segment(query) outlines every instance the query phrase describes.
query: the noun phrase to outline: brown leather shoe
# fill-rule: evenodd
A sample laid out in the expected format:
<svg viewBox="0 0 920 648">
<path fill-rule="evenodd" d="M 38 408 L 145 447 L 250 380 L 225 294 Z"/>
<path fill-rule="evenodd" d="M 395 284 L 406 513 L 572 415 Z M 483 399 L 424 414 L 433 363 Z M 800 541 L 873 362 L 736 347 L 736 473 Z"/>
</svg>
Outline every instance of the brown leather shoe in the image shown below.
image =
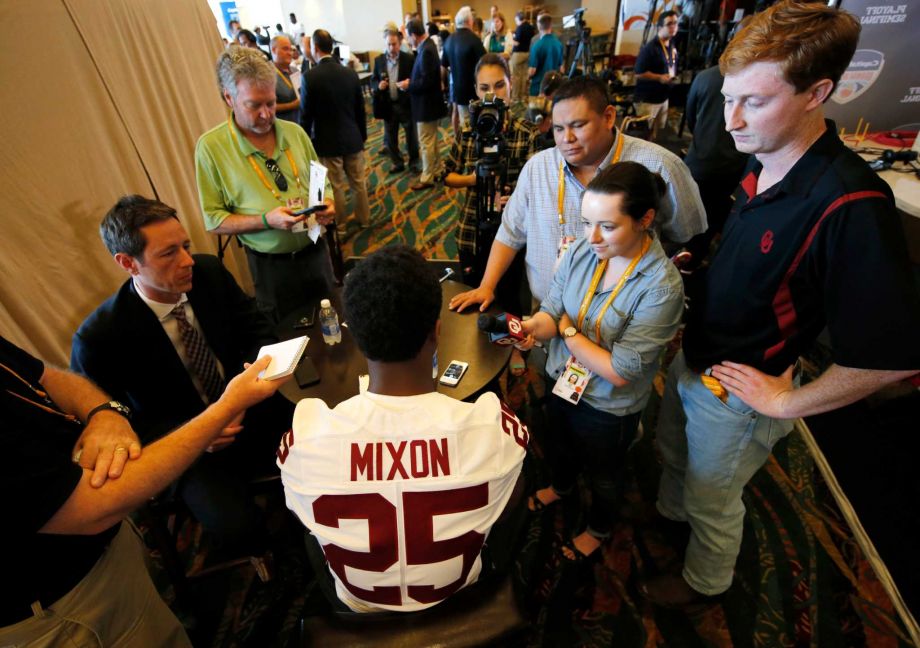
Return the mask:
<svg viewBox="0 0 920 648">
<path fill-rule="evenodd" d="M 431 188 L 435 185 L 430 182 L 423 182 L 419 180 L 408 187 L 414 191 L 422 190 Z"/>
<path fill-rule="evenodd" d="M 709 596 L 701 593 L 691 587 L 680 574 L 666 574 L 653 578 L 640 586 L 640 592 L 654 605 L 670 609 L 681 609 L 691 606 L 698 605 L 703 606 L 717 603 L 721 598 L 721 594 Z"/>
</svg>

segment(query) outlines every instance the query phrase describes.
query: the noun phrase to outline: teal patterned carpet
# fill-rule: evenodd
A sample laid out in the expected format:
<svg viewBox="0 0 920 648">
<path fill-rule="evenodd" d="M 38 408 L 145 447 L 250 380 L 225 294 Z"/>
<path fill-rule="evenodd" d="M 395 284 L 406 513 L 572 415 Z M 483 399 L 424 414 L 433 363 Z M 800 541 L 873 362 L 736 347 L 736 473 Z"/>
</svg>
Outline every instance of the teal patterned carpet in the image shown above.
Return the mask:
<svg viewBox="0 0 920 648">
<path fill-rule="evenodd" d="M 368 138 L 365 149 L 367 157 L 368 177 L 367 182 L 372 226 L 342 243 L 344 257 L 364 256 L 383 246 L 397 243 L 409 245 L 421 251 L 427 259 L 452 260 L 458 258 L 454 234 L 460 205 L 460 192 L 437 185 L 431 189 L 413 192 L 409 187 L 418 177 L 407 169 L 403 173 L 391 174 L 392 160 L 379 153 L 384 147 L 382 122 L 372 121 L 368 123 Z M 442 120 L 439 143 L 442 159 L 446 158 L 453 135 L 447 121 Z M 405 156 L 405 143 L 401 133 L 400 141 Z"/>
</svg>

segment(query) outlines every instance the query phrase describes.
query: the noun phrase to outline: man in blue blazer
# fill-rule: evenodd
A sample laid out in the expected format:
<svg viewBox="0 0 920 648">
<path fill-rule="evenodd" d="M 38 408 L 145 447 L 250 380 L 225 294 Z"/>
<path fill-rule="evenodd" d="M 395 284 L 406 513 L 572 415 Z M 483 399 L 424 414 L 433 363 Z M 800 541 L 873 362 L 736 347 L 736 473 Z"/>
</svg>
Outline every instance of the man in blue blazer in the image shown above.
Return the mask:
<svg viewBox="0 0 920 648">
<path fill-rule="evenodd" d="M 344 234 L 348 218 L 346 189 L 350 191 L 354 199 L 354 216 L 360 226 L 366 228 L 369 224 L 369 202 L 366 185 L 364 144 L 367 138 L 364 96 L 358 76 L 350 67 L 342 66 L 333 54 L 335 41 L 326 30 L 318 29 L 311 36 L 311 56 L 317 64 L 304 74 L 301 89 L 300 124 L 310 137 L 322 164 L 326 167 L 333 190 L 339 233 Z"/>
<path fill-rule="evenodd" d="M 398 30 L 386 30 L 384 34 L 386 51 L 375 59 L 372 77 L 373 97 L 373 117 L 384 120 L 384 136 L 385 144 L 394 164 L 391 169 L 391 173 L 401 173 L 405 168 L 399 146 L 399 130 L 401 124 L 405 131 L 410 167 L 416 173 L 420 170 L 418 138 L 412 118 L 410 97 L 408 93 L 399 89 L 399 82 L 409 79 L 413 68 L 414 56 L 401 50 L 402 36 Z"/>
<path fill-rule="evenodd" d="M 411 101 L 413 119 L 416 123 L 421 147 L 422 171 L 417 181 L 409 187 L 415 190 L 430 188 L 434 185 L 434 178 L 440 173 L 440 161 L 438 147 L 438 121 L 446 115 L 447 111 L 442 90 L 440 62 L 436 46 L 429 38 L 421 19 L 412 19 L 407 25 L 408 39 L 417 52 L 410 79 L 399 82 L 399 88 L 409 93 Z"/>
<path fill-rule="evenodd" d="M 213 255 L 190 255 L 188 237 L 174 209 L 158 201 L 135 195 L 122 197 L 104 218 L 99 230 L 107 248 L 131 278 L 85 320 L 74 335 L 70 368 L 87 376 L 133 412 L 132 424 L 145 445 L 163 436 L 205 409 L 223 390 L 225 383 L 243 369 L 243 363 L 253 361 L 262 345 L 276 341 L 270 323 Z M 248 493 L 247 484 L 252 477 L 274 472 L 274 450 L 292 422 L 293 406 L 278 394 L 253 408 L 229 425 L 201 458 L 187 470 L 174 486 L 195 516 L 230 551 L 261 557 L 267 549 L 267 536 L 260 511 Z"/>
</svg>

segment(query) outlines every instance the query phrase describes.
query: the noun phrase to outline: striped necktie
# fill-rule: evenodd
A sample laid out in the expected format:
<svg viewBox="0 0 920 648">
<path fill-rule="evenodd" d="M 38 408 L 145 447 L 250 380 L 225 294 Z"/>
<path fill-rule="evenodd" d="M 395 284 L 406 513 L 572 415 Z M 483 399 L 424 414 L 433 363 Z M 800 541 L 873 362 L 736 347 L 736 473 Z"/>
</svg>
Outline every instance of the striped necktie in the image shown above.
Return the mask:
<svg viewBox="0 0 920 648">
<path fill-rule="evenodd" d="M 184 302 L 180 302 L 173 308 L 172 313 L 178 324 L 180 335 L 186 352 L 186 356 L 207 397 L 209 403 L 215 402 L 220 396 L 224 387 L 224 382 L 219 373 L 216 358 L 197 329 L 187 321 Z"/>
</svg>

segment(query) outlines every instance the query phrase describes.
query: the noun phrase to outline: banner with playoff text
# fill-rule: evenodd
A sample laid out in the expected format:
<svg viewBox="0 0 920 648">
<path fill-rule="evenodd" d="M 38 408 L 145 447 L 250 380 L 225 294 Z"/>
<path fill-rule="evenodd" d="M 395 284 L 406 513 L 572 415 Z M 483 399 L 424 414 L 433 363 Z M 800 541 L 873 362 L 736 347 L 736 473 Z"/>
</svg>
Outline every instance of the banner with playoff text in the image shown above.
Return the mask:
<svg viewBox="0 0 920 648">
<path fill-rule="evenodd" d="M 883 4 L 876 0 L 842 0 L 839 7 L 860 19 L 862 29 L 857 51 L 826 107 L 826 114 L 849 133 L 853 132 L 860 119 L 870 124 L 870 132 L 889 130 L 918 130 L 920 126 L 920 67 L 916 63 L 918 37 L 920 33 L 920 3 L 916 0 L 902 0 L 897 4 Z"/>
</svg>

